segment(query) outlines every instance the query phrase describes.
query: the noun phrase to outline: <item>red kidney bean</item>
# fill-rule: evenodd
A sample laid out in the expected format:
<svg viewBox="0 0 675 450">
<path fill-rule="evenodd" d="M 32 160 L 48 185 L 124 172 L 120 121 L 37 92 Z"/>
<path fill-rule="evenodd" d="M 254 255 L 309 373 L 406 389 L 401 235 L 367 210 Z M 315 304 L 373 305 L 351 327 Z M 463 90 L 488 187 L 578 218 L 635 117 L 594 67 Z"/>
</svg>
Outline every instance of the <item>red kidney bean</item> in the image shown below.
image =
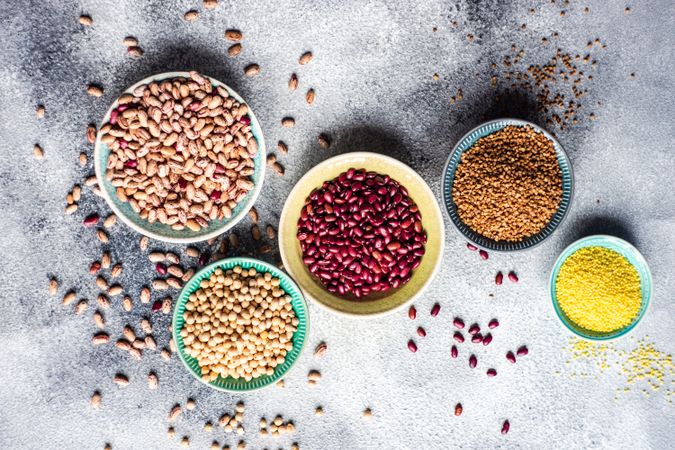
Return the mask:
<svg viewBox="0 0 675 450">
<path fill-rule="evenodd" d="M 167 272 L 167 268 L 164 264 L 160 263 L 157 263 L 155 269 L 156 267 L 156 271 L 161 275 L 166 275 L 168 271 Z"/>
<path fill-rule="evenodd" d="M 506 355 L 506 359 L 510 362 L 514 364 L 516 363 L 516 358 L 513 352 L 512 351 L 508 351 Z"/>
<path fill-rule="evenodd" d="M 482 340 L 483 345 L 486 346 L 490 344 L 492 342 L 493 338 L 491 334 L 489 333 L 485 335 Z"/>
<path fill-rule="evenodd" d="M 453 323 L 454 326 L 459 329 L 463 329 L 465 326 L 464 321 L 460 318 L 454 318 Z"/>
<path fill-rule="evenodd" d="M 477 333 L 472 336 L 471 341 L 473 343 L 481 343 L 483 340 L 483 338 L 481 334 L 479 333 Z"/>
<path fill-rule="evenodd" d="M 508 433 L 510 429 L 510 424 L 508 420 L 505 420 L 503 423 L 501 431 L 501 434 L 504 435 Z"/>
<path fill-rule="evenodd" d="M 414 353 L 417 351 L 417 346 L 413 340 L 409 340 L 407 346 L 410 351 Z"/>
<path fill-rule="evenodd" d="M 466 245 L 468 250 L 473 251 L 475 251 L 479 249 L 474 245 L 470 243 L 467 243 Z"/>
<path fill-rule="evenodd" d="M 413 306 L 415 305 L 411 305 L 408 312 L 408 317 L 412 320 L 414 320 L 416 317 L 416 313 L 417 315 L 416 308 Z"/>
<path fill-rule="evenodd" d="M 501 271 L 497 273 L 495 277 L 495 284 L 497 285 L 501 285 L 503 281 L 503 275 Z"/>
<path fill-rule="evenodd" d="M 457 342 L 462 343 L 465 341 L 464 336 L 459 332 L 455 332 L 453 336 L 453 337 Z"/>
<path fill-rule="evenodd" d="M 518 348 L 516 354 L 519 356 L 524 356 L 528 354 L 529 352 L 528 348 L 525 346 L 520 346 L 522 347 Z"/>
<path fill-rule="evenodd" d="M 324 182 L 321 187 L 311 192 L 300 212 L 297 235 L 303 254 L 303 261 L 310 272 L 324 284 L 329 291 L 361 298 L 373 292 L 383 292 L 401 286 L 409 281 L 412 273 L 421 263 L 427 238 L 422 225 L 419 209 L 409 197 L 405 188 L 388 176 L 352 168 L 332 180 Z"/>
<path fill-rule="evenodd" d="M 91 227 L 97 224 L 100 218 L 98 214 L 97 213 L 93 213 L 83 219 L 83 224 L 88 227 Z"/>
<path fill-rule="evenodd" d="M 441 308 L 439 304 L 437 303 L 435 304 L 434 304 L 430 312 L 430 313 L 432 317 L 436 317 L 439 313 Z"/>
<path fill-rule="evenodd" d="M 423 327 L 418 327 L 417 329 L 417 333 L 420 337 L 424 337 L 426 336 L 426 332 Z"/>
<path fill-rule="evenodd" d="M 454 344 L 451 348 L 451 356 L 453 359 L 458 357 L 458 350 L 456 346 Z"/>
<path fill-rule="evenodd" d="M 210 256 L 209 252 L 205 252 L 207 251 L 201 253 L 198 259 L 198 263 L 201 267 L 202 266 L 206 265 L 209 260 Z"/>
<path fill-rule="evenodd" d="M 153 302 L 152 309 L 153 312 L 156 312 L 162 309 L 162 301 L 158 300 L 157 300 Z"/>
<path fill-rule="evenodd" d="M 473 369 L 474 368 L 477 366 L 477 359 L 475 355 L 470 355 L 469 360 L 469 367 Z"/>
<path fill-rule="evenodd" d="M 480 326 L 476 323 L 475 323 L 470 326 L 468 332 L 470 333 L 468 334 L 474 335 L 480 332 Z"/>
<path fill-rule="evenodd" d="M 494 377 L 498 374 L 497 373 L 496 369 L 491 368 L 487 370 L 486 373 L 488 377 Z"/>
<path fill-rule="evenodd" d="M 497 328 L 499 326 L 499 322 L 497 319 L 493 319 L 488 323 L 488 327 L 491 329 Z"/>
<path fill-rule="evenodd" d="M 489 253 L 484 250 L 479 250 L 479 254 L 482 259 L 484 260 L 488 260 L 489 258 Z"/>
<path fill-rule="evenodd" d="M 508 274 L 508 279 L 512 282 L 516 283 L 519 281 L 518 276 L 514 273 L 516 272 L 510 271 Z"/>
</svg>

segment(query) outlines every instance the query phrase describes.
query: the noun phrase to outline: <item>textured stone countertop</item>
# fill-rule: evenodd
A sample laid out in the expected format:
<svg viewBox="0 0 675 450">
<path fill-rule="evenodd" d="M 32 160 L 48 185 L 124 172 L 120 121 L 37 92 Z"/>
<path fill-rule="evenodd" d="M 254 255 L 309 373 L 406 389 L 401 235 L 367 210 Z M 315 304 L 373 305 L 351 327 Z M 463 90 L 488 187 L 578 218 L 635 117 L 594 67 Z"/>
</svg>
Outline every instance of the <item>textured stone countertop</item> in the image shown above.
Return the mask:
<svg viewBox="0 0 675 450">
<path fill-rule="evenodd" d="M 235 447 L 240 437 L 202 430 L 203 423 L 231 410 L 239 399 L 247 404 L 244 436 L 249 448 L 288 448 L 296 440 L 303 449 L 573 448 L 672 448 L 675 438 L 672 367 L 657 391 L 641 380 L 629 385 L 619 367 L 642 338 L 667 355 L 675 352 L 675 250 L 672 242 L 675 229 L 675 95 L 675 9 L 670 1 L 459 1 L 221 1 L 216 10 L 205 10 L 200 1 L 65 0 L 21 1 L 2 0 L 0 7 L 0 197 L 1 201 L 0 268 L 2 323 L 0 330 L 0 449 L 102 449 L 108 441 L 114 449 L 178 449 L 180 437 L 189 435 L 192 448 L 208 448 L 212 440 Z M 248 101 L 260 118 L 271 153 L 280 139 L 289 144 L 289 155 L 279 157 L 287 172 L 281 177 L 269 170 L 257 206 L 263 224 L 277 224 L 283 203 L 295 182 L 316 163 L 344 151 L 369 150 L 394 156 L 420 172 L 440 199 L 440 175 L 451 148 L 462 135 L 485 119 L 512 115 L 538 122 L 554 132 L 569 153 L 576 177 L 575 199 L 569 217 L 549 241 L 530 251 L 480 259 L 446 221 L 446 245 L 441 271 L 416 305 L 420 313 L 415 324 L 402 312 L 373 320 L 350 320 L 310 305 L 311 328 L 306 352 L 286 379 L 286 389 L 272 388 L 244 395 L 231 395 L 211 390 L 192 378 L 175 355 L 167 362 L 150 350 L 137 362 L 111 345 L 91 346 L 97 289 L 87 269 L 106 247 L 124 267 L 121 283 L 137 304 L 132 312 L 124 313 L 117 298 L 104 314 L 113 340 L 127 323 L 135 327 L 150 308 L 138 301 L 139 288 L 153 278 L 153 268 L 139 248 L 139 235 L 118 221 L 106 246 L 80 224 L 87 213 L 110 214 L 106 203 L 85 187 L 78 212 L 65 216 L 65 197 L 74 185 L 93 173 L 92 148 L 85 140 L 86 124 L 99 121 L 119 91 L 153 73 L 194 68 L 228 83 Z M 571 358 L 568 335 L 558 322 L 548 296 L 548 275 L 557 254 L 577 237 L 603 232 L 626 238 L 640 249 L 650 264 L 654 280 L 652 304 L 641 325 L 629 337 L 609 346 L 609 367 L 602 370 L 597 360 Z M 546 124 L 547 114 L 538 107 L 537 91 L 508 88 L 531 65 L 546 65 L 559 48 L 584 75 L 577 123 Z M 451 319 L 455 315 L 484 324 L 495 316 L 502 322 L 490 347 L 478 348 L 479 368 L 472 371 L 463 359 L 450 360 Z M 258 418 L 278 414 L 294 421 L 298 432 L 275 439 L 258 436 Z M 174 441 L 167 439 L 167 414 L 173 405 L 194 397 L 197 407 L 177 420 Z M 79 317 L 59 301 L 68 288 L 90 301 L 90 308 Z M 244 31 L 243 53 L 228 59 L 224 31 L 230 27 Z M 168 345 L 169 315 L 152 315 L 159 347 Z M 135 35 L 146 53 L 138 59 L 127 55 L 121 39 Z M 243 253 L 253 250 L 248 218 L 236 227 Z M 527 344 L 531 353 L 512 366 L 503 358 L 506 350 Z M 415 355 L 405 348 L 419 324 L 428 330 Z M 497 271 L 517 270 L 521 282 L 494 286 Z M 550 88 L 571 101 L 573 83 L 561 79 Z M 305 379 L 310 368 L 324 374 L 316 389 L 308 389 Z M 312 359 L 312 349 L 323 340 L 330 350 L 322 361 Z M 132 382 L 124 389 L 112 383 L 115 372 L 127 373 Z M 242 68 L 255 61 L 263 70 L 254 78 L 244 77 Z M 101 410 L 91 410 L 88 402 L 95 389 L 103 394 Z M 150 370 L 159 374 L 159 389 L 149 391 L 145 378 Z M 50 275 L 62 283 L 57 297 L 49 297 L 47 288 Z M 292 94 L 286 84 L 291 72 L 298 72 L 301 87 Z M 87 83 L 97 83 L 105 89 L 101 98 L 87 96 Z M 298 56 L 308 49 L 315 54 L 310 65 L 298 67 Z M 316 144 L 319 133 L 330 135 L 333 145 L 325 151 Z M 185 246 L 151 242 L 151 248 L 183 252 Z M 195 23 L 183 21 L 183 14 L 194 7 L 201 12 Z M 312 86 L 316 91 L 316 103 L 306 106 L 303 93 Z M 279 121 L 288 114 L 297 120 L 295 129 L 282 128 Z M 44 148 L 45 158 L 37 161 L 31 152 L 36 142 Z M 94 19 L 91 28 L 78 24 L 78 16 L 87 13 Z M 427 312 L 436 301 L 443 305 L 439 317 L 431 318 Z M 499 370 L 496 379 L 484 376 L 487 364 Z M 512 423 L 509 435 L 499 434 L 504 419 Z M 77 163 L 80 151 L 91 157 L 84 168 Z M 456 401 L 465 406 L 462 417 L 452 415 Z M 36 119 L 36 105 L 45 104 L 46 117 Z M 361 411 L 372 407 L 373 420 L 363 421 Z M 318 404 L 326 411 L 323 417 L 313 415 Z M 277 251 L 262 257 L 277 263 Z"/>
</svg>

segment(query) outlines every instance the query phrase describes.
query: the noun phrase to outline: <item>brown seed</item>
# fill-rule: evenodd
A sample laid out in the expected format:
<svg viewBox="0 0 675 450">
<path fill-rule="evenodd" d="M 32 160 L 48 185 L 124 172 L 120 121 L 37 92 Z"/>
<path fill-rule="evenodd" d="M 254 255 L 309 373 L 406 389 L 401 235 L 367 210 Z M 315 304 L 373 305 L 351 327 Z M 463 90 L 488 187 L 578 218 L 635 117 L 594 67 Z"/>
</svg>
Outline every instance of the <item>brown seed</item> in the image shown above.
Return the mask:
<svg viewBox="0 0 675 450">
<path fill-rule="evenodd" d="M 168 417 L 168 421 L 171 422 L 175 421 L 181 413 L 181 406 L 177 403 L 171 410 L 169 413 Z"/>
<path fill-rule="evenodd" d="M 50 280 L 49 285 L 49 295 L 53 296 L 56 295 L 58 288 L 58 282 L 56 278 L 52 277 Z"/>
<path fill-rule="evenodd" d="M 38 144 L 35 144 L 33 150 L 34 157 L 39 160 L 43 159 L 44 155 L 44 151 L 42 147 Z"/>
<path fill-rule="evenodd" d="M 186 402 L 186 409 L 190 410 L 194 410 L 196 406 L 194 399 L 189 398 Z"/>
<path fill-rule="evenodd" d="M 316 346 L 314 353 L 314 358 L 318 360 L 324 357 L 327 351 L 327 344 L 324 342 L 322 342 Z"/>
<path fill-rule="evenodd" d="M 310 370 L 308 373 L 308 380 L 319 381 L 317 380 L 321 379 L 321 373 L 317 370 Z"/>
<path fill-rule="evenodd" d="M 313 55 L 310 51 L 303 53 L 299 59 L 299 64 L 301 65 L 305 65 L 309 63 L 312 60 L 313 56 Z"/>
<path fill-rule="evenodd" d="M 189 21 L 187 22 L 192 22 L 196 21 L 199 15 L 199 12 L 196 10 L 188 10 L 184 15 L 184 20 Z"/>
<path fill-rule="evenodd" d="M 141 237 L 141 238 L 139 242 L 140 249 L 143 251 L 147 250 L 147 249 L 149 245 L 149 238 L 146 236 Z"/>
<path fill-rule="evenodd" d="M 131 356 L 136 360 L 141 360 L 142 356 L 142 352 L 141 350 L 134 347 L 130 347 L 128 351 Z"/>
<path fill-rule="evenodd" d="M 101 307 L 105 309 L 109 308 L 110 304 L 110 302 L 107 296 L 103 294 L 99 294 L 97 297 L 97 302 Z"/>
<path fill-rule="evenodd" d="M 121 285 L 117 284 L 110 286 L 108 290 L 108 294 L 111 296 L 115 296 L 120 295 L 123 291 L 123 289 Z"/>
<path fill-rule="evenodd" d="M 272 167 L 275 172 L 281 176 L 283 176 L 285 172 L 285 171 L 283 167 L 280 163 L 276 162 L 272 164 Z"/>
<path fill-rule="evenodd" d="M 291 128 L 295 126 L 295 120 L 291 117 L 284 117 L 281 122 L 283 126 L 287 128 Z"/>
<path fill-rule="evenodd" d="M 80 315 L 85 312 L 88 307 L 88 303 L 86 299 L 82 299 L 78 303 L 75 308 L 75 311 L 76 315 Z"/>
<path fill-rule="evenodd" d="M 112 213 L 104 220 L 103 224 L 105 228 L 110 228 L 115 224 L 117 220 L 117 216 L 113 213 Z"/>
<path fill-rule="evenodd" d="M 238 56 L 241 52 L 242 48 L 241 44 L 237 43 L 232 45 L 228 48 L 228 56 L 233 57 Z"/>
<path fill-rule="evenodd" d="M 131 56 L 135 58 L 141 57 L 144 53 L 144 50 L 140 47 L 136 46 L 132 46 L 127 48 L 127 53 Z"/>
<path fill-rule="evenodd" d="M 100 409 L 101 403 L 101 399 L 102 399 L 101 395 L 99 391 L 94 391 L 90 400 L 90 407 L 96 410 Z"/>
<path fill-rule="evenodd" d="M 122 274 L 123 268 L 121 264 L 119 263 L 118 263 L 114 265 L 111 271 L 111 275 L 113 278 L 117 278 L 118 277 Z"/>
<path fill-rule="evenodd" d="M 371 409 L 369 408 L 365 408 L 362 414 L 362 416 L 364 420 L 369 420 L 372 418 L 373 414 Z"/>
<path fill-rule="evenodd" d="M 37 118 L 44 118 L 45 114 L 45 106 L 40 104 L 36 108 L 36 114 Z"/>
<path fill-rule="evenodd" d="M 115 347 L 119 349 L 124 351 L 128 351 L 132 348 L 130 342 L 124 339 L 118 339 L 115 344 Z"/>
<path fill-rule="evenodd" d="M 83 14 L 79 18 L 79 23 L 84 26 L 90 26 L 93 24 L 93 20 L 91 16 Z"/>
<path fill-rule="evenodd" d="M 271 165 L 275 163 L 276 161 L 277 160 L 275 155 L 273 154 L 269 154 L 271 155 L 268 155 L 266 160 L 267 164 L 271 166 Z"/>
<path fill-rule="evenodd" d="M 276 235 L 276 232 L 273 226 L 271 225 L 267 225 L 266 230 L 267 237 L 270 239 L 275 239 Z"/>
<path fill-rule="evenodd" d="M 251 228 L 251 234 L 253 238 L 253 239 L 257 241 L 261 239 L 261 234 L 260 230 L 258 226 L 254 224 Z"/>
<path fill-rule="evenodd" d="M 87 128 L 86 133 L 86 137 L 88 142 L 91 144 L 95 143 L 97 131 L 96 126 L 92 124 L 89 124 Z"/>
<path fill-rule="evenodd" d="M 138 41 L 135 37 L 131 36 L 126 36 L 123 40 L 122 42 L 124 46 L 129 47 L 137 46 L 139 42 Z"/>
<path fill-rule="evenodd" d="M 294 73 L 292 73 L 288 83 L 288 87 L 291 91 L 295 91 L 297 89 L 298 85 L 298 78 L 296 74 Z"/>
<path fill-rule="evenodd" d="M 111 258 L 109 253 L 108 252 L 104 252 L 102 255 L 101 260 L 101 268 L 106 269 L 110 267 L 111 262 Z"/>
<path fill-rule="evenodd" d="M 205 9 L 215 9 L 218 5 L 218 0 L 203 0 L 203 5 Z"/>
<path fill-rule="evenodd" d="M 259 216 L 257 211 L 255 207 L 253 207 L 249 210 L 248 214 L 249 216 L 252 220 L 254 224 L 257 224 L 259 219 Z"/>
<path fill-rule="evenodd" d="M 169 439 L 173 439 L 173 438 L 175 435 L 175 429 L 173 427 L 169 427 L 167 431 L 167 435 Z"/>
<path fill-rule="evenodd" d="M 288 153 L 288 148 L 286 144 L 284 142 L 280 141 L 279 141 L 277 145 L 277 149 L 279 152 L 280 153 L 284 155 Z"/>
<path fill-rule="evenodd" d="M 100 86 L 92 84 L 89 84 L 87 88 L 87 93 L 91 96 L 97 97 L 101 97 L 103 94 L 103 90 Z"/>
<path fill-rule="evenodd" d="M 62 300 L 63 307 L 64 306 L 66 306 L 70 304 L 75 300 L 76 296 L 75 292 L 73 291 L 68 291 L 64 296 Z"/>
<path fill-rule="evenodd" d="M 309 89 L 306 94 L 306 102 L 311 105 L 314 102 L 315 98 L 315 93 L 314 89 Z"/>
<path fill-rule="evenodd" d="M 78 205 L 76 204 L 70 204 L 72 205 L 68 205 L 65 209 L 65 213 L 69 215 L 73 214 L 78 209 Z"/>
<path fill-rule="evenodd" d="M 455 416 L 461 416 L 462 412 L 463 412 L 463 408 L 461 403 L 457 403 L 455 407 L 455 411 L 454 412 Z"/>
<path fill-rule="evenodd" d="M 170 298 L 165 298 L 162 302 L 162 312 L 165 314 L 170 314 L 171 312 L 172 303 L 172 299 Z M 174 341 L 172 340 L 171 339 L 170 344 Z"/>
<path fill-rule="evenodd" d="M 127 376 L 123 374 L 119 373 L 118 373 L 114 375 L 113 382 L 121 386 L 126 386 L 129 384 L 129 380 Z"/>
<path fill-rule="evenodd" d="M 330 139 L 324 134 L 320 134 L 318 137 L 318 142 L 319 146 L 323 149 L 329 149 L 331 145 Z"/>
<path fill-rule="evenodd" d="M 151 298 L 151 293 L 149 288 L 145 286 L 141 288 L 140 294 L 140 298 L 141 302 L 145 304 L 149 303 L 149 302 Z"/>
<path fill-rule="evenodd" d="M 230 41 L 237 42 L 242 40 L 243 36 L 241 32 L 242 31 L 231 29 L 230 29 L 225 32 L 225 38 Z"/>
<path fill-rule="evenodd" d="M 96 231 L 96 235 L 99 241 L 105 244 L 106 243 L 108 243 L 109 239 L 108 235 L 103 229 L 99 229 Z"/>
<path fill-rule="evenodd" d="M 157 388 L 158 386 L 158 379 L 157 375 L 153 372 L 150 372 L 147 377 L 149 389 L 153 390 Z"/>
<path fill-rule="evenodd" d="M 96 346 L 97 345 L 101 345 L 109 342 L 109 338 L 110 339 L 108 334 L 104 332 L 100 332 L 95 334 L 92 338 L 92 344 Z"/>
<path fill-rule="evenodd" d="M 100 311 L 96 311 L 93 315 L 93 320 L 96 326 L 100 329 L 101 329 L 105 328 L 105 321 L 103 316 L 101 312 Z"/>
<path fill-rule="evenodd" d="M 169 361 L 171 357 L 171 352 L 167 349 L 165 348 L 161 350 L 160 354 L 162 358 L 166 361 Z"/>
<path fill-rule="evenodd" d="M 250 64 L 244 68 L 244 72 L 246 76 L 252 77 L 259 74 L 261 70 L 259 65 L 257 64 Z"/>
</svg>

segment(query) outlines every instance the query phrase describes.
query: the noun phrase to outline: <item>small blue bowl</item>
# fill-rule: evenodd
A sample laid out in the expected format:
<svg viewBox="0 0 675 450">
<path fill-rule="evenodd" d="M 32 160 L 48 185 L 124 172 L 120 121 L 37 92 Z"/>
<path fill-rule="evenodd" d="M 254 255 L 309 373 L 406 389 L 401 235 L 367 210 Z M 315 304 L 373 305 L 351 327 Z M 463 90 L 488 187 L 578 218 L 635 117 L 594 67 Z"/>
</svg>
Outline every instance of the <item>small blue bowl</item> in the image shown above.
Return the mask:
<svg viewBox="0 0 675 450">
<path fill-rule="evenodd" d="M 593 235 L 576 241 L 566 248 L 557 259 L 550 276 L 550 294 L 554 308 L 558 317 L 568 330 L 577 336 L 587 340 L 596 341 L 604 341 L 622 337 L 632 330 L 640 321 L 645 314 L 650 303 L 652 288 L 652 276 L 647 262 L 638 250 L 628 242 L 616 237 L 605 235 Z M 580 327 L 568 318 L 558 304 L 556 292 L 556 281 L 561 268 L 567 258 L 579 250 L 586 247 L 603 247 L 623 255 L 637 271 L 640 278 L 642 296 L 640 310 L 632 322 L 624 328 L 607 333 L 596 332 Z"/>
<path fill-rule="evenodd" d="M 552 135 L 537 125 L 523 120 L 507 118 L 503 118 L 484 123 L 467 133 L 455 146 L 448 159 L 444 168 L 441 182 L 443 203 L 452 223 L 459 233 L 472 243 L 482 248 L 494 251 L 508 252 L 529 249 L 541 243 L 552 234 L 563 221 L 569 210 L 572 201 L 574 180 L 571 164 L 562 146 Z M 553 144 L 562 174 L 562 198 L 557 211 L 547 225 L 538 233 L 528 238 L 518 242 L 495 241 L 479 234 L 463 223 L 457 212 L 455 203 L 452 198 L 452 191 L 456 171 L 460 163 L 462 154 L 470 149 L 481 138 L 496 132 L 508 126 L 527 126 L 547 137 Z"/>
<path fill-rule="evenodd" d="M 182 230 L 174 230 L 168 225 L 157 222 L 151 223 L 141 217 L 133 210 L 128 202 L 121 201 L 116 195 L 116 189 L 105 176 L 107 164 L 110 153 L 109 147 L 101 141 L 101 133 L 98 134 L 95 144 L 94 157 L 95 173 L 103 196 L 111 208 L 122 221 L 136 231 L 151 238 L 166 242 L 187 243 L 202 241 L 215 237 L 225 232 L 243 219 L 254 204 L 261 190 L 265 174 L 266 160 L 265 142 L 259 122 L 249 106 L 248 114 L 252 132 L 258 144 L 258 152 L 254 158 L 254 172 L 251 176 L 254 186 L 247 196 L 233 208 L 231 217 L 220 220 L 211 220 L 207 228 L 203 228 L 196 232 L 186 228 Z M 120 94 L 131 93 L 140 85 L 181 77 L 189 80 L 189 72 L 167 72 L 148 77 L 136 83 Z M 231 97 L 235 98 L 238 102 L 248 104 L 233 90 L 223 83 L 215 79 L 204 75 L 213 85 L 225 88 Z M 110 120 L 111 111 L 119 106 L 117 98 L 107 112 L 103 119 L 99 129 Z"/>
</svg>

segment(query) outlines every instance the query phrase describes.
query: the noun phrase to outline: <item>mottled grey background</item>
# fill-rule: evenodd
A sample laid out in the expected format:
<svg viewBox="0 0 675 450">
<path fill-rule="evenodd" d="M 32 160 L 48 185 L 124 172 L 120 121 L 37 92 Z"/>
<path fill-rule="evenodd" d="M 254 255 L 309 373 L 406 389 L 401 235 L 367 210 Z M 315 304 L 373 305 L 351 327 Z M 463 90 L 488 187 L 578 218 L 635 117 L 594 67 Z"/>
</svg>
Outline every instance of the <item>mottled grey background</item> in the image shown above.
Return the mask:
<svg viewBox="0 0 675 450">
<path fill-rule="evenodd" d="M 248 448 L 288 448 L 293 440 L 310 449 L 563 448 L 673 448 L 675 414 L 665 390 L 645 396 L 639 390 L 614 398 L 622 380 L 611 373 L 573 380 L 565 363 L 567 336 L 555 317 L 547 295 L 549 269 L 560 250 L 579 236 L 603 231 L 627 238 L 645 254 L 654 275 L 653 304 L 634 337 L 649 335 L 664 352 L 674 352 L 675 292 L 673 233 L 675 228 L 673 99 L 675 10 L 671 1 L 537 1 L 325 1 L 222 1 L 215 11 L 204 11 L 199 1 L 2 1 L 0 5 L 0 193 L 2 202 L 0 276 L 2 306 L 0 336 L 0 447 L 6 449 L 40 448 L 97 449 L 109 441 L 115 449 L 178 448 L 166 438 L 166 414 L 174 403 L 194 396 L 199 406 L 176 423 L 178 436 L 190 435 L 193 448 L 207 448 L 213 438 L 235 444 L 235 438 L 201 431 L 201 423 L 231 409 L 239 398 L 247 403 Z M 86 269 L 103 247 L 80 221 L 88 211 L 110 212 L 102 200 L 86 189 L 76 215 L 64 216 L 65 194 L 94 170 L 78 166 L 78 153 L 92 151 L 83 134 L 88 122 L 98 122 L 115 95 L 139 79 L 162 71 L 196 69 L 227 82 L 247 99 L 261 121 L 271 152 L 280 138 L 289 143 L 290 155 L 279 158 L 286 168 L 285 178 L 270 172 L 257 205 L 263 223 L 276 224 L 286 195 L 306 170 L 329 156 L 353 150 L 371 150 L 393 155 L 420 171 L 438 195 L 442 165 L 456 140 L 485 118 L 511 114 L 543 123 L 532 95 L 497 99 L 489 78 L 504 71 L 491 69 L 514 44 L 526 51 L 521 65 L 546 63 L 559 46 L 564 52 L 586 54 L 585 43 L 599 37 L 608 48 L 591 52 L 598 62 L 579 123 L 564 130 L 552 128 L 572 157 L 576 178 L 575 200 L 569 218 L 548 243 L 526 253 L 496 255 L 486 263 L 465 249 L 464 241 L 449 227 L 442 269 L 427 293 L 416 303 L 421 317 L 413 324 L 403 312 L 368 322 L 337 317 L 313 306 L 309 348 L 286 380 L 287 385 L 237 397 L 207 389 L 191 378 L 176 357 L 166 364 L 156 352 L 147 352 L 139 364 L 109 345 L 91 348 L 93 306 L 83 318 L 60 306 L 60 296 L 70 287 L 95 304 L 96 288 Z M 477 349 L 480 371 L 449 358 L 451 316 L 484 323 L 496 316 L 502 321 L 491 347 Z M 126 268 L 121 282 L 138 303 L 138 287 L 152 279 L 152 267 L 140 253 L 137 234 L 119 222 L 111 233 L 110 251 Z M 297 435 L 276 440 L 257 436 L 257 419 L 279 413 L 296 422 Z M 117 301 L 105 314 L 113 337 L 148 312 L 147 304 L 125 314 Z M 227 59 L 223 31 L 231 27 L 244 31 L 244 52 L 235 59 Z M 137 36 L 146 55 L 138 59 L 128 57 L 121 42 L 125 35 Z M 430 333 L 413 356 L 405 345 L 419 323 Z M 495 271 L 517 270 L 522 282 L 494 288 Z M 531 354 L 512 367 L 502 355 L 524 342 Z M 169 317 L 154 315 L 159 345 L 167 345 Z M 307 389 L 304 376 L 313 367 L 325 374 L 316 390 Z M 327 358 L 314 362 L 310 349 L 324 339 L 330 346 Z M 47 296 L 48 277 L 55 274 L 63 283 L 57 299 Z M 110 382 L 116 370 L 129 374 L 132 384 L 122 390 Z M 93 412 L 87 404 L 94 389 L 103 392 L 103 409 Z M 144 378 L 150 369 L 159 373 L 160 389 L 149 392 Z M 102 98 L 87 97 L 86 83 L 97 82 L 106 89 Z M 255 61 L 263 72 L 252 80 L 243 76 L 243 67 Z M 292 70 L 299 74 L 300 90 L 291 94 L 285 85 Z M 323 131 L 334 141 L 329 151 L 319 149 L 315 138 Z M 183 22 L 183 13 L 193 7 L 202 11 L 196 23 Z M 301 68 L 296 61 L 304 50 L 314 51 L 314 61 Z M 309 108 L 302 97 L 309 86 L 317 89 L 316 103 Z M 81 13 L 91 14 L 95 24 L 86 30 L 76 20 Z M 45 160 L 34 160 L 31 149 L 37 141 L 45 148 Z M 280 126 L 281 117 L 293 115 L 298 125 L 291 131 Z M 248 219 L 236 228 L 249 249 Z M 33 113 L 38 102 L 47 105 L 46 118 L 38 121 Z M 367 405 L 374 410 L 374 420 L 364 423 L 359 414 Z M 432 320 L 427 311 L 438 300 L 444 309 Z M 505 417 L 512 422 L 509 436 L 498 433 Z M 465 406 L 461 419 L 451 414 L 457 400 Z M 483 373 L 489 363 L 500 374 L 488 380 Z M 540 41 L 556 32 L 561 37 L 545 47 Z M 455 105 L 449 104 L 460 87 L 464 98 Z M 321 419 L 312 414 L 318 404 L 327 412 Z M 183 250 L 153 241 L 153 248 Z M 627 339 L 616 345 L 627 349 L 634 343 Z M 499 91 L 509 84 L 498 76 Z"/>
</svg>

